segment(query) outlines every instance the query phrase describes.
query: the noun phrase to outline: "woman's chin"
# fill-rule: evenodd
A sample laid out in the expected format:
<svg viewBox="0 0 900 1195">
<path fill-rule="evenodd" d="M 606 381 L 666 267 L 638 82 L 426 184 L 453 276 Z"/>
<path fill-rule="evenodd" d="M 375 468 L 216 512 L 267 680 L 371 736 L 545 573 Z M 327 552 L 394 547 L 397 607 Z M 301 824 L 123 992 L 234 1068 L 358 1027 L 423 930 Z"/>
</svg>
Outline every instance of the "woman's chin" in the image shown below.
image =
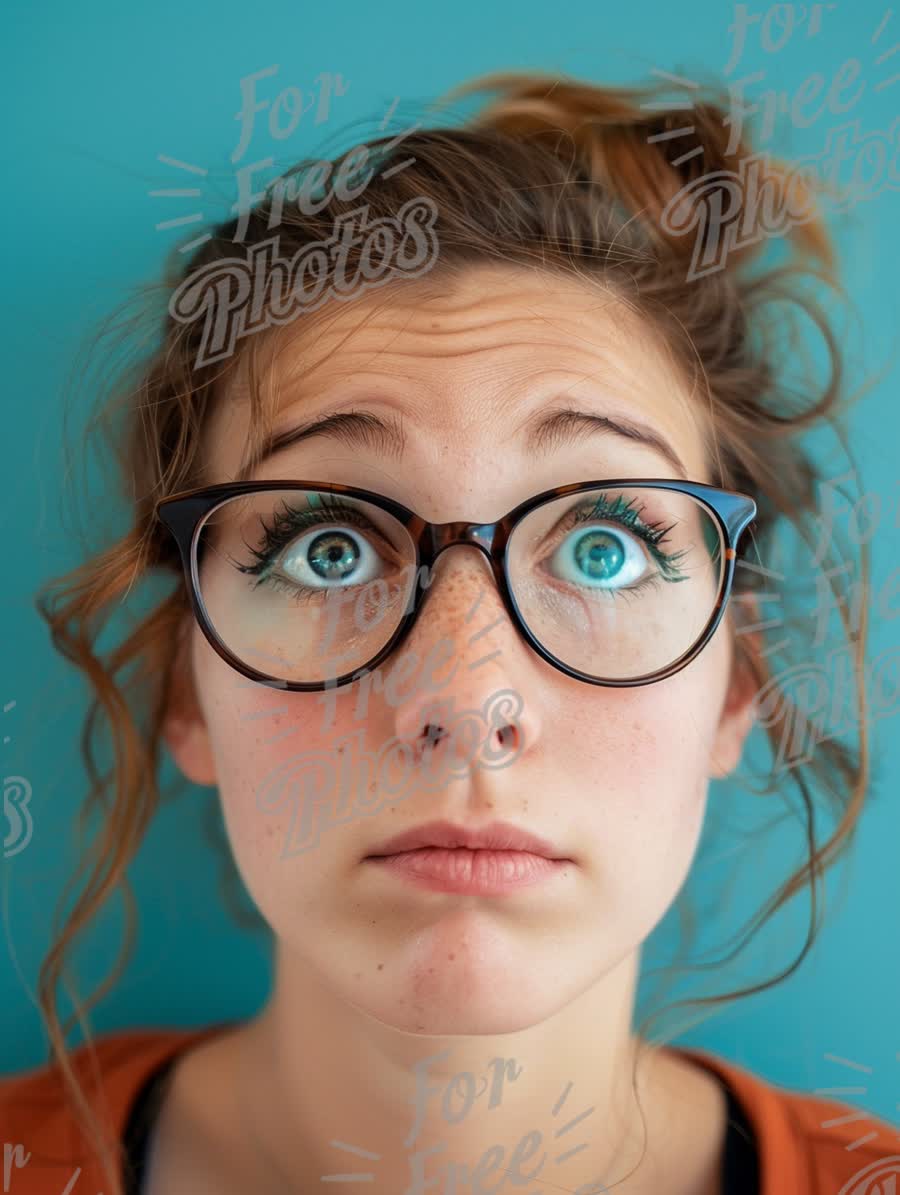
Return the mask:
<svg viewBox="0 0 900 1195">
<path fill-rule="evenodd" d="M 416 961 L 405 966 L 396 959 L 389 977 L 382 971 L 377 978 L 364 985 L 355 979 L 348 996 L 353 1005 L 373 1018 L 400 1031 L 430 1035 L 477 1035 L 513 1033 L 533 1026 L 556 1014 L 581 988 L 576 979 L 566 984 L 563 970 L 556 965 L 548 968 L 536 967 L 533 949 L 529 958 L 524 954 L 514 961 L 508 957 L 492 959 L 490 951 L 475 960 L 448 957 Z"/>
<path fill-rule="evenodd" d="M 597 981 L 598 952 L 585 950 L 585 935 L 570 921 L 567 926 L 539 932 L 524 918 L 501 919 L 493 908 L 468 903 L 425 916 L 384 918 L 327 935 L 328 953 L 316 967 L 334 993 L 361 1012 L 400 1031 L 423 1034 L 505 1034 L 527 1029 L 554 1015 Z"/>
</svg>

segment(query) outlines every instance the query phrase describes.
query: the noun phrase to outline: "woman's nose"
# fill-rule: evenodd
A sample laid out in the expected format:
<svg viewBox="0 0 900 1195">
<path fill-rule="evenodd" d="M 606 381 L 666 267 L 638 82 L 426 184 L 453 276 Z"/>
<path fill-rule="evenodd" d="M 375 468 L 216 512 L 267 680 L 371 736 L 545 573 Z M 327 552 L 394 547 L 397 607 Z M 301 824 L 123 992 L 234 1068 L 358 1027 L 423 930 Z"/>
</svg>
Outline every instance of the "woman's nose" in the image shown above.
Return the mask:
<svg viewBox="0 0 900 1195">
<path fill-rule="evenodd" d="M 530 648 L 523 642 L 504 607 L 487 560 L 478 548 L 456 545 L 439 554 L 414 629 L 405 643 L 397 667 L 410 652 L 410 661 L 424 661 L 415 672 L 415 682 L 394 708 L 394 732 L 418 757 L 436 748 L 466 721 L 468 736 L 480 717 L 484 737 L 483 758 L 507 756 L 512 747 L 519 755 L 539 738 L 541 720 L 538 706 L 534 662 L 529 658 Z"/>
</svg>

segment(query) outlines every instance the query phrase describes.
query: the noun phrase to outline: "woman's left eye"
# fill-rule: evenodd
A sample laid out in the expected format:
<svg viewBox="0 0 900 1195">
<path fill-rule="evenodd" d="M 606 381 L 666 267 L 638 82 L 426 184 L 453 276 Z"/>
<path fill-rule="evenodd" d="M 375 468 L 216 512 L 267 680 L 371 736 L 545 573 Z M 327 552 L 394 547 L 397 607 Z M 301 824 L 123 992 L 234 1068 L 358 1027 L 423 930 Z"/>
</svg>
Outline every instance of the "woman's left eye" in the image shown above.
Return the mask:
<svg viewBox="0 0 900 1195">
<path fill-rule="evenodd" d="M 647 570 L 647 557 L 635 539 L 622 529 L 609 526 L 586 526 L 581 525 L 565 538 L 548 560 L 553 572 L 563 580 L 584 587 L 617 589 L 630 586 L 641 580 Z"/>
</svg>

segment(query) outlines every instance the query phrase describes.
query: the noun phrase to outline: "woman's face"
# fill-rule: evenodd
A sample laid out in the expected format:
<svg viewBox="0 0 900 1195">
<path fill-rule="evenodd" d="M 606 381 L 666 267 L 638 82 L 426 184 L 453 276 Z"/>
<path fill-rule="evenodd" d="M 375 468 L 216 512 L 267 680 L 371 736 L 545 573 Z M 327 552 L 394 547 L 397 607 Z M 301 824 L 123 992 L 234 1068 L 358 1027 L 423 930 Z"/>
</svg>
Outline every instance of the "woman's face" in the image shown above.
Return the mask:
<svg viewBox="0 0 900 1195">
<path fill-rule="evenodd" d="M 485 558 L 477 548 L 456 545 L 439 556 L 420 618 L 406 643 L 377 671 L 383 681 L 407 654 L 420 663 L 396 686 L 358 682 L 330 694 L 281 692 L 244 680 L 216 654 L 193 622 L 189 640 L 195 703 L 170 716 L 166 739 L 182 770 L 197 783 L 218 786 L 232 849 L 248 889 L 295 971 L 392 1027 L 424 1033 L 508 1033 L 548 1018 L 637 951 L 670 906 L 687 875 L 702 827 L 708 780 L 735 768 L 750 724 L 751 693 L 733 678 L 729 618 L 694 662 L 664 681 L 633 688 L 596 687 L 568 677 L 541 659 L 517 634 L 501 603 Z M 330 309 L 309 337 L 301 321 L 280 331 L 278 432 L 327 412 L 364 411 L 403 425 L 403 455 L 369 436 L 315 435 L 269 456 L 253 476 L 258 479 L 314 479 L 361 486 L 397 500 L 429 521 L 495 521 L 530 496 L 555 486 L 601 478 L 680 476 L 665 453 L 637 439 L 581 427 L 529 451 L 524 441 L 536 418 L 563 407 L 628 420 L 665 441 L 691 480 L 708 481 L 701 419 L 671 362 L 623 304 L 575 280 L 494 265 L 472 269 L 455 281 L 406 281 Z M 478 828 L 499 819 L 550 841 L 569 861 L 540 883 L 490 897 L 420 888 L 366 859 L 386 839 L 436 818 Z M 337 742 L 356 731 L 358 747 L 374 755 L 391 739 L 409 744 L 417 763 L 400 799 L 370 791 L 375 813 L 324 826 L 314 846 L 282 856 L 298 840 L 290 800 L 266 805 L 274 774 L 302 753 L 324 752 L 337 762 Z M 438 696 L 458 711 L 480 709 L 499 690 L 512 690 L 521 702 L 508 767 L 472 766 L 429 786 L 424 766 L 445 744 L 424 747 L 429 703 Z M 248 428 L 247 400 L 235 389 L 216 411 L 207 446 L 211 482 L 236 478 Z M 341 797 L 337 790 L 318 806 L 322 818 Z M 361 763 L 343 761 L 345 784 Z"/>
</svg>

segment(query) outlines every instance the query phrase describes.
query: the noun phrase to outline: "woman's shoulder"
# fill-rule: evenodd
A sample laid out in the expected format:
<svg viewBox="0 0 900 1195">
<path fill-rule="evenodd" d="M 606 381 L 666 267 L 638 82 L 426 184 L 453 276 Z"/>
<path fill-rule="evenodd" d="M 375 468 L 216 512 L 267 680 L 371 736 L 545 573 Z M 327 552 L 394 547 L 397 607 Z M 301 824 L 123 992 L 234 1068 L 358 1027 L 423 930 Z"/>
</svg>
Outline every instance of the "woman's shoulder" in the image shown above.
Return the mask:
<svg viewBox="0 0 900 1195">
<path fill-rule="evenodd" d="M 10 1188 L 20 1195 L 63 1191 L 78 1170 L 77 1190 L 102 1191 L 103 1180 L 68 1096 L 68 1090 L 59 1067 L 51 1062 L 0 1079 L 0 1132 L 5 1156 L 15 1177 Z M 167 1028 L 129 1029 L 102 1034 L 69 1050 L 69 1058 L 93 1114 L 121 1141 L 132 1109 L 143 1086 L 158 1068 L 194 1043 L 225 1029 L 217 1024 L 199 1029 Z"/>
<path fill-rule="evenodd" d="M 789 1192 L 793 1195 L 869 1195 L 894 1189 L 889 1180 L 895 1179 L 900 1190 L 900 1129 L 857 1107 L 778 1085 L 733 1062 L 706 1051 L 681 1048 L 676 1052 L 715 1074 L 731 1091 L 756 1139 L 760 1176 L 760 1195 Z"/>
</svg>

